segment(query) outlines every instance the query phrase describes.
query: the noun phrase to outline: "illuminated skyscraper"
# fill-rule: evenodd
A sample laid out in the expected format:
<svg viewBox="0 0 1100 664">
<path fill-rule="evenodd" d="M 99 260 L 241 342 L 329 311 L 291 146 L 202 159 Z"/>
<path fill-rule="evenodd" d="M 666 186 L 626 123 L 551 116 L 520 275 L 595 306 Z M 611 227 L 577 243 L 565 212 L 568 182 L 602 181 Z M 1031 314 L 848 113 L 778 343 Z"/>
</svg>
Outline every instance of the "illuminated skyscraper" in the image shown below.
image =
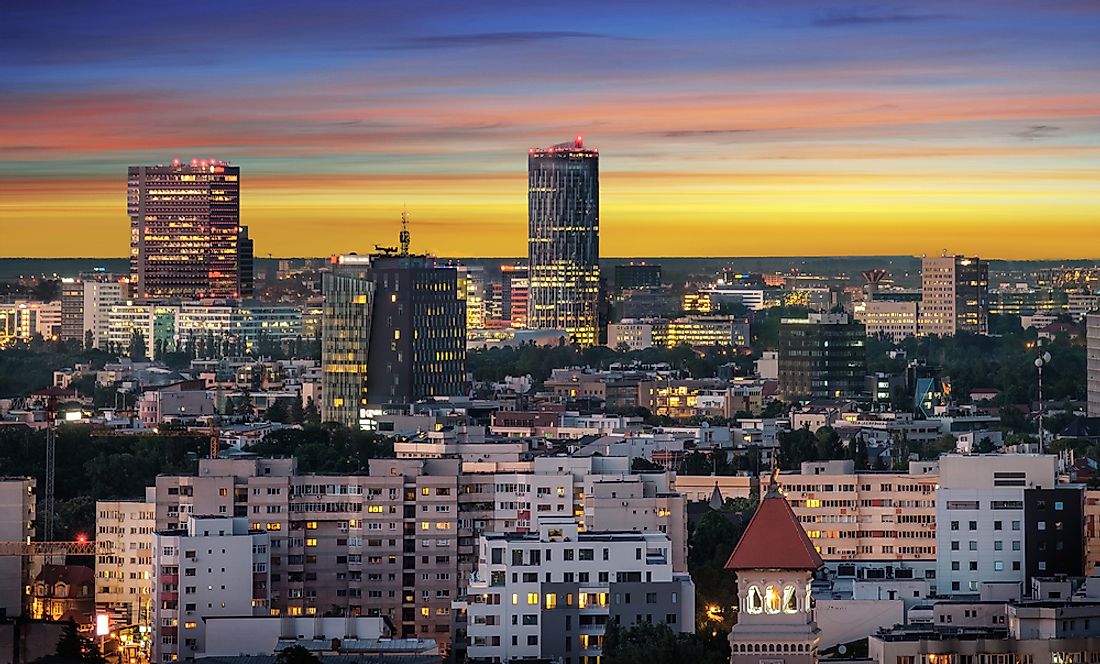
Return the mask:
<svg viewBox="0 0 1100 664">
<path fill-rule="evenodd" d="M 220 161 L 197 161 L 182 165 L 178 160 L 167 166 L 131 166 L 128 172 L 128 209 L 131 225 L 131 294 L 137 299 L 196 298 L 242 298 L 251 296 L 253 286 L 252 245 L 245 228 L 240 225 L 239 202 L 239 168 Z"/>
<path fill-rule="evenodd" d="M 599 267 L 599 210 L 598 149 L 585 148 L 579 135 L 573 142 L 559 144 L 546 149 L 532 148 L 529 152 L 529 284 L 528 327 L 532 329 L 559 329 L 567 331 L 573 342 L 588 346 L 596 344 L 598 336 Z"/>
</svg>

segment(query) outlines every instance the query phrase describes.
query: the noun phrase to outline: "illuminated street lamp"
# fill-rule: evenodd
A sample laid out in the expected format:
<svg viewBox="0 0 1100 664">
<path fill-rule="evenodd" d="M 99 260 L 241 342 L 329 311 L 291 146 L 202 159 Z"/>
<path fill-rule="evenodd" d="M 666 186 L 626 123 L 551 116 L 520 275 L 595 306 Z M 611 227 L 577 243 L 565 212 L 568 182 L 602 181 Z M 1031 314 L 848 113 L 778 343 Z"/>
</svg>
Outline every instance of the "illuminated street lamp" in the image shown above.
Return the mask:
<svg viewBox="0 0 1100 664">
<path fill-rule="evenodd" d="M 1050 353 L 1045 351 L 1041 351 L 1034 361 L 1037 370 L 1038 384 L 1038 435 L 1039 453 L 1043 453 L 1043 444 L 1045 435 L 1043 425 L 1043 408 L 1042 381 L 1043 367 L 1051 362 L 1052 357 Z"/>
</svg>

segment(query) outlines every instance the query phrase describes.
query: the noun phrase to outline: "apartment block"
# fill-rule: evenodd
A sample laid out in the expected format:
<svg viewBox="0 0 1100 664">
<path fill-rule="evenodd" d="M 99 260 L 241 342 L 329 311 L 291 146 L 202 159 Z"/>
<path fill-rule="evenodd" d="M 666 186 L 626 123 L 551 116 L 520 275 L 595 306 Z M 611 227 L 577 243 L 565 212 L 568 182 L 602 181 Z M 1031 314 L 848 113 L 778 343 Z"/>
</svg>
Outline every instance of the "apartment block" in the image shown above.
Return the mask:
<svg viewBox="0 0 1100 664">
<path fill-rule="evenodd" d="M 1052 455 L 952 455 L 940 458 L 940 487 L 936 495 L 937 547 L 937 591 L 943 595 L 978 594 L 983 583 L 1025 583 L 1025 495 L 1028 490 L 1052 490 L 1055 484 L 1056 457 Z"/>
<path fill-rule="evenodd" d="M 670 553 L 671 542 L 663 533 L 583 532 L 571 517 L 546 517 L 539 520 L 536 532 L 520 534 L 491 533 L 480 536 L 477 575 L 468 583 L 463 598 L 454 605 L 465 614 L 469 658 L 500 662 L 528 659 L 556 660 L 568 664 L 599 661 L 607 621 L 614 620 L 621 624 L 664 623 L 679 633 L 694 631 L 694 585 L 687 574 L 674 571 Z"/>
<path fill-rule="evenodd" d="M 153 536 L 153 623 L 154 635 L 151 661 L 161 663 L 192 659 L 205 650 L 206 619 L 221 616 L 263 616 L 269 614 L 270 569 L 268 564 L 270 541 L 268 533 L 250 528 L 248 519 L 217 516 L 196 516 L 188 521 L 187 528 L 159 531 Z"/>
<path fill-rule="evenodd" d="M 149 625 L 152 617 L 153 585 L 153 539 L 156 526 L 155 514 L 156 506 L 154 489 L 149 487 L 144 500 L 96 501 L 96 540 L 97 544 L 95 594 L 97 609 L 110 611 L 124 625 Z"/>
<path fill-rule="evenodd" d="M 852 461 L 803 462 L 799 474 L 781 474 L 779 480 L 784 496 L 824 561 L 934 561 L 936 557 L 936 490 L 939 479 L 937 464 L 933 462 L 911 462 L 908 473 L 856 472 Z"/>
</svg>

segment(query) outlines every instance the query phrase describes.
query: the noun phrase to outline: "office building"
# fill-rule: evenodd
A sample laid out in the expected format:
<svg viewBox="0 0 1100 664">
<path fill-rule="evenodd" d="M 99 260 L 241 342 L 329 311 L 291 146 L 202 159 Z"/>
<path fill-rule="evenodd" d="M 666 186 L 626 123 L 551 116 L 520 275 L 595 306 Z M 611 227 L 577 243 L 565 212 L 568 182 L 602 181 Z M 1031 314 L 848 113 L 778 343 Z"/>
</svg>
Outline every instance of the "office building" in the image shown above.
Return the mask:
<svg viewBox="0 0 1100 664">
<path fill-rule="evenodd" d="M 189 164 L 176 161 L 169 165 L 131 166 L 128 171 L 128 210 L 130 221 L 131 296 L 137 300 L 176 298 L 190 299 L 251 297 L 253 289 L 252 243 L 240 221 L 240 168 L 221 161 L 193 161 Z"/>
<path fill-rule="evenodd" d="M 663 318 L 624 319 L 608 325 L 608 346 L 612 348 L 626 347 L 632 351 L 653 347 L 673 348 L 680 345 L 704 348 L 709 347 L 746 347 L 750 342 L 748 322 L 731 316 L 686 316 L 670 320 Z"/>
<path fill-rule="evenodd" d="M 913 301 L 901 301 L 873 300 L 865 304 L 861 317 L 864 324 L 867 337 L 883 337 L 896 344 L 910 337 L 917 336 L 918 332 L 919 302 Z"/>
<path fill-rule="evenodd" d="M 150 487 L 144 500 L 113 500 L 96 502 L 96 534 L 97 550 L 95 570 L 95 601 L 97 610 L 111 612 L 115 622 L 124 626 L 137 625 L 151 625 L 153 595 L 153 539 L 156 507 L 154 491 Z"/>
<path fill-rule="evenodd" d="M 128 355 L 136 334 L 144 341 L 146 359 L 158 360 L 161 352 L 173 352 L 175 348 L 175 329 L 178 307 L 148 303 L 138 303 L 129 302 L 109 306 L 107 320 L 106 350 Z"/>
<path fill-rule="evenodd" d="M 1094 571 L 1085 567 L 1086 551 L 1085 528 L 1085 491 L 1083 485 L 1060 485 L 1054 488 L 1029 488 L 1024 490 L 1024 561 L 1025 583 L 1030 584 L 1033 578 L 1058 576 L 1083 577 Z"/>
<path fill-rule="evenodd" d="M 35 535 L 36 507 L 36 480 L 28 477 L 0 477 L 0 542 L 27 542 Z M 5 615 L 11 617 L 23 615 L 24 588 L 28 580 L 31 562 L 31 557 L 18 556 L 0 556 L 0 616 Z"/>
<path fill-rule="evenodd" d="M 420 255 L 377 255 L 366 257 L 352 255 L 332 257 L 332 270 L 322 278 L 325 298 L 322 340 L 323 419 L 361 427 L 373 427 L 370 413 L 387 404 L 409 404 L 425 398 L 465 394 L 466 290 L 455 266 L 439 264 L 431 257 Z"/>
<path fill-rule="evenodd" d="M 642 262 L 636 263 L 632 262 L 627 264 L 616 265 L 614 269 L 615 287 L 619 292 L 636 290 L 647 291 L 656 291 L 661 289 L 662 283 L 661 265 Z"/>
<path fill-rule="evenodd" d="M 596 345 L 599 334 L 599 196 L 598 149 L 585 148 L 579 135 L 574 141 L 542 149 L 531 148 L 528 157 L 529 176 L 528 223 L 529 291 L 528 326 L 532 329 L 565 330 L 574 343 L 584 346 Z"/>
<path fill-rule="evenodd" d="M 152 645 L 152 661 L 159 664 L 192 659 L 205 650 L 205 632 L 208 619 L 224 616 L 264 616 L 269 614 L 271 542 L 268 533 L 250 528 L 248 519 L 223 515 L 209 516 L 196 515 L 187 522 L 186 529 L 160 530 L 153 535 L 153 624 L 156 630 Z"/>
<path fill-rule="evenodd" d="M 863 394 L 866 371 L 865 331 L 861 325 L 851 322 L 846 314 L 811 314 L 805 319 L 783 319 L 780 326 L 778 358 L 779 366 L 779 392 L 787 397 L 804 399 L 825 398 L 853 398 Z"/>
<path fill-rule="evenodd" d="M 465 613 L 469 657 L 481 661 L 516 661 L 526 659 L 579 663 L 600 661 L 606 624 L 613 620 L 624 626 L 664 623 L 675 632 L 694 632 L 694 586 L 689 575 L 673 570 L 669 537 L 659 532 L 582 531 L 572 516 L 540 517 L 531 533 L 487 533 L 480 535 L 477 573 L 466 586 L 462 600 L 454 604 Z"/>
<path fill-rule="evenodd" d="M 1087 319 L 1087 413 L 1089 417 L 1100 417 L 1100 312 L 1088 314 Z"/>
<path fill-rule="evenodd" d="M 725 566 L 736 573 L 738 605 L 737 620 L 730 632 L 731 664 L 763 664 L 779 660 L 796 664 L 816 664 L 820 635 L 815 619 L 811 587 L 815 571 L 824 565 L 822 559 L 773 481 L 768 487 L 758 507 Z"/>
<path fill-rule="evenodd" d="M 988 334 L 988 264 L 979 258 L 954 255 L 945 255 L 940 257 L 923 257 L 922 262 L 922 298 L 920 306 L 919 334 L 924 335 L 952 336 L 960 331 L 976 334 Z"/>
<path fill-rule="evenodd" d="M 529 271 L 526 265 L 501 265 L 501 280 L 499 296 L 500 319 L 505 327 L 517 329 L 525 329 L 528 325 L 529 293 Z"/>
<path fill-rule="evenodd" d="M 937 552 L 936 588 L 939 595 L 979 594 L 984 583 L 1024 583 L 1027 578 L 1025 567 L 1025 541 L 1027 536 L 1025 500 L 1028 491 L 1054 489 L 1057 458 L 1052 455 L 949 455 L 940 457 L 940 487 L 936 494 Z M 1081 507 L 1075 511 L 1081 519 Z"/>
</svg>

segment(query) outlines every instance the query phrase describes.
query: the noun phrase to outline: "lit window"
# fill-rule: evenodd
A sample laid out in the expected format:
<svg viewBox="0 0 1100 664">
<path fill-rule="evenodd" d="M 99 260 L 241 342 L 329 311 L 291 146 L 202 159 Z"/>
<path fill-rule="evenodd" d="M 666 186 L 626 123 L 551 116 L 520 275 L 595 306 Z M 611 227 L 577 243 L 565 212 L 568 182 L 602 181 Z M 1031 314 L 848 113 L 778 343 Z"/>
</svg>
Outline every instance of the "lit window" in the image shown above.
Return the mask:
<svg viewBox="0 0 1100 664">
<path fill-rule="evenodd" d="M 779 592 L 776 586 L 770 585 L 765 589 L 764 604 L 765 612 L 769 614 L 776 614 L 780 612 L 780 599 Z"/>
<path fill-rule="evenodd" d="M 539 605 L 539 593 L 528 593 L 527 598 L 527 605 Z"/>
<path fill-rule="evenodd" d="M 552 609 L 556 608 L 557 602 L 557 598 L 555 593 L 547 593 L 545 596 L 545 609 Z"/>
</svg>

